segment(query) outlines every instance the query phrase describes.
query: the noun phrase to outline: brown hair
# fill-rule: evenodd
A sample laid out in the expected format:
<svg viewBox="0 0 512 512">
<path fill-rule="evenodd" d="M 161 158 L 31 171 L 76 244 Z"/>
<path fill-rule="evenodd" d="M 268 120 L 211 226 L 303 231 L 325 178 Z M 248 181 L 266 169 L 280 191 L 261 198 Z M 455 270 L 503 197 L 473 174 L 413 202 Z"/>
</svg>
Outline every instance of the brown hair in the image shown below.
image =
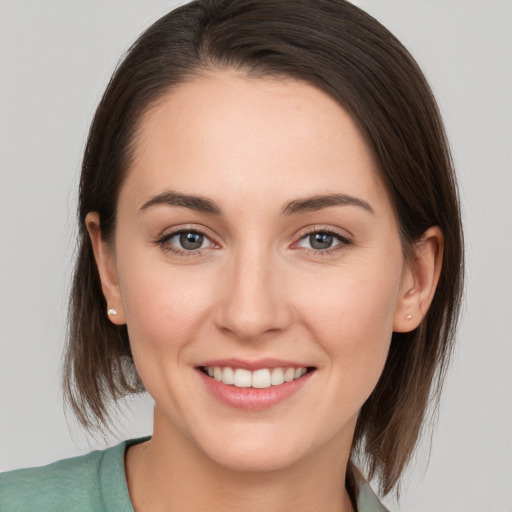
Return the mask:
<svg viewBox="0 0 512 512">
<path fill-rule="evenodd" d="M 79 246 L 70 303 L 69 328 L 64 378 L 66 396 L 82 424 L 89 428 L 108 425 L 108 404 L 129 393 L 144 390 L 133 364 L 126 327 L 118 327 L 107 321 L 106 305 L 85 224 L 87 212 L 99 212 L 103 237 L 109 240 L 115 227 L 117 194 L 129 168 L 139 120 L 152 104 L 177 85 L 210 69 L 231 68 L 252 76 L 286 76 L 313 84 L 338 101 L 353 117 L 365 137 L 394 206 L 406 257 L 414 255 L 414 244 L 430 226 L 439 226 L 444 235 L 444 251 L 441 277 L 431 306 L 419 328 L 409 333 L 393 333 L 388 360 L 376 388 L 361 409 L 355 433 L 353 453 L 367 462 L 370 477 L 378 476 L 384 495 L 394 487 L 411 457 L 429 404 L 437 401 L 451 352 L 461 299 L 463 276 L 463 246 L 457 190 L 449 149 L 437 105 L 422 72 L 410 54 L 390 32 L 368 14 L 344 0 L 197 0 L 178 8 L 154 23 L 134 44 L 116 70 L 96 111 L 85 150 L 79 193 Z"/>
</svg>

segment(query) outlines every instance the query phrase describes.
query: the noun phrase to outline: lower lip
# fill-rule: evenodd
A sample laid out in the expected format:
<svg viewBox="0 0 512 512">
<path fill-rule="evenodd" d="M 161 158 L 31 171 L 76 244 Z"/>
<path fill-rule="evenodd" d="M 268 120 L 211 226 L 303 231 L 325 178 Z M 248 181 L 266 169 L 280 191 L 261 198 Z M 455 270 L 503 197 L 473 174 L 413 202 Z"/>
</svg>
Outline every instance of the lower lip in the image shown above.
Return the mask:
<svg viewBox="0 0 512 512">
<path fill-rule="evenodd" d="M 207 388 L 214 396 L 226 404 L 232 407 L 249 411 L 256 411 L 269 408 L 287 399 L 299 391 L 309 380 L 313 372 L 309 372 L 298 379 L 279 385 L 261 389 L 257 388 L 243 388 L 224 384 L 210 377 L 198 369 L 199 374 Z"/>
</svg>

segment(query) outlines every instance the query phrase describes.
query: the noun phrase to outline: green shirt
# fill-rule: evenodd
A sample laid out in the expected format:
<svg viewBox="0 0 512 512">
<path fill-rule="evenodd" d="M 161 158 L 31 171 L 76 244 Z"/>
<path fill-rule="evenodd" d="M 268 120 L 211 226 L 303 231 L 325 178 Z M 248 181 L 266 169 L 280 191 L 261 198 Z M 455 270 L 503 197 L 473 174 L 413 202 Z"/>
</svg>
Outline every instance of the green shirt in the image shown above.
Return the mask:
<svg viewBox="0 0 512 512">
<path fill-rule="evenodd" d="M 86 455 L 59 461 L 44 467 L 17 470 L 0 474 L 0 512 L 134 512 L 127 487 L 124 463 L 124 454 L 127 447 L 146 439 L 138 440 L 126 441 L 106 450 L 92 452 Z M 358 482 L 359 494 L 357 502 L 358 512 L 386 512 L 385 508 L 381 505 L 368 484 L 362 480 Z"/>
</svg>

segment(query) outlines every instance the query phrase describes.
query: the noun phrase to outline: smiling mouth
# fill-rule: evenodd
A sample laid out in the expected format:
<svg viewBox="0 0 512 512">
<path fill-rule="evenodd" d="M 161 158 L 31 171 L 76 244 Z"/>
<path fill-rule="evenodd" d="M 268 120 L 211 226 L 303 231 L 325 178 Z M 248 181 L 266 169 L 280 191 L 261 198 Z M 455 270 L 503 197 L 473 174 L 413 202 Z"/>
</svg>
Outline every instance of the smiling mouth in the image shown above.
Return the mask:
<svg viewBox="0 0 512 512">
<path fill-rule="evenodd" d="M 270 369 L 266 368 L 260 369 L 253 371 L 241 368 L 237 368 L 216 366 L 203 366 L 199 368 L 202 372 L 218 382 L 222 382 L 224 384 L 241 388 L 250 388 L 263 389 L 284 384 L 299 379 L 315 369 L 312 367 L 279 367 Z"/>
</svg>

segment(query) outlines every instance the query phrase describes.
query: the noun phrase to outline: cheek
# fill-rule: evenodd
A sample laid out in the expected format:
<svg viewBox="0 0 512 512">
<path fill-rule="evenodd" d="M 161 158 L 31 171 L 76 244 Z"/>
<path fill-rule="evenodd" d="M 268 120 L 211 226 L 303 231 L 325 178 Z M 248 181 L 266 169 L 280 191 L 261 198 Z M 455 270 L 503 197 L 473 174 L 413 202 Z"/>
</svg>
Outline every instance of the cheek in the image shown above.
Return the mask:
<svg viewBox="0 0 512 512">
<path fill-rule="evenodd" d="M 338 278 L 326 280 L 321 287 L 321 293 L 304 295 L 304 306 L 302 310 L 303 322 L 313 334 L 317 343 L 321 346 L 336 378 L 343 380 L 344 391 L 343 396 L 350 396 L 349 389 L 364 401 L 371 392 L 378 381 L 386 360 L 393 330 L 393 323 L 400 283 L 400 271 L 397 267 L 395 272 L 385 274 L 381 272 L 341 273 Z"/>
<path fill-rule="evenodd" d="M 161 268 L 154 264 L 141 271 L 142 265 L 134 265 L 126 267 L 133 270 L 123 282 L 122 292 L 131 349 L 137 371 L 146 389 L 157 404 L 165 404 L 165 409 L 173 414 L 176 425 L 181 424 L 185 413 L 181 405 L 183 401 L 179 399 L 183 384 L 180 379 L 181 370 L 190 366 L 190 353 L 196 339 L 204 337 L 201 332 L 205 325 L 210 309 L 211 299 L 205 276 L 200 280 L 183 271 L 174 271 L 168 266 Z M 192 396 L 188 402 L 194 402 Z"/>
<path fill-rule="evenodd" d="M 153 262 L 147 265 L 127 263 L 123 266 L 129 271 L 120 277 L 122 295 L 130 341 L 133 353 L 145 358 L 163 355 L 163 353 L 176 359 L 180 356 L 180 350 L 196 336 L 209 312 L 212 299 L 211 292 L 213 286 L 209 285 L 210 279 L 208 272 L 195 272 L 190 268 L 175 270 L 169 264 Z"/>
</svg>

